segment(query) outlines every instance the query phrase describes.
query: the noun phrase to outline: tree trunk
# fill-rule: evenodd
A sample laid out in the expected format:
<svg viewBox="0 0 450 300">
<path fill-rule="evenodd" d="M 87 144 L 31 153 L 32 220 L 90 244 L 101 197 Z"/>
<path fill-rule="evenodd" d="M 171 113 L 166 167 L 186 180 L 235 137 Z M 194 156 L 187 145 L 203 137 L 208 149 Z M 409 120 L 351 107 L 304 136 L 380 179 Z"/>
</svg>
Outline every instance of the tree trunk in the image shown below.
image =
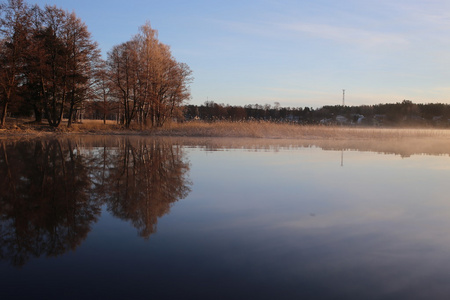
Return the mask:
<svg viewBox="0 0 450 300">
<path fill-rule="evenodd" d="M 35 116 L 35 123 L 36 123 L 40 124 L 42 121 L 42 111 L 41 109 L 36 106 L 38 105 L 34 105 L 33 107 Z"/>
<path fill-rule="evenodd" d="M 3 127 L 4 126 L 6 122 L 6 118 L 8 103 L 9 102 L 5 101 L 3 106 L 1 119 L 0 126 L 1 127 Z"/>
<path fill-rule="evenodd" d="M 67 127 L 70 128 L 72 124 L 73 114 L 73 106 L 71 103 L 68 116 L 68 120 Z"/>
</svg>

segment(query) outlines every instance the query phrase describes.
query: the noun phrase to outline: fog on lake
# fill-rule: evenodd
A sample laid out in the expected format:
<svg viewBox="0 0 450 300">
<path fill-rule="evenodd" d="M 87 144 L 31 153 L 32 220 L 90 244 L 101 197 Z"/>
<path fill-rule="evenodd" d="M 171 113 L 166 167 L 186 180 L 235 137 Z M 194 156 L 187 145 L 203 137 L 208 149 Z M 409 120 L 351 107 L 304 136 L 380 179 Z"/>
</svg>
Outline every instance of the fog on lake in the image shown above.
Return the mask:
<svg viewBox="0 0 450 300">
<path fill-rule="evenodd" d="M 450 293 L 450 209 L 448 176 L 450 171 L 450 142 L 445 140 L 421 139 L 315 141 L 239 139 L 195 139 L 79 136 L 54 139 L 0 140 L 0 286 L 3 299 L 338 299 L 446 299 Z"/>
</svg>

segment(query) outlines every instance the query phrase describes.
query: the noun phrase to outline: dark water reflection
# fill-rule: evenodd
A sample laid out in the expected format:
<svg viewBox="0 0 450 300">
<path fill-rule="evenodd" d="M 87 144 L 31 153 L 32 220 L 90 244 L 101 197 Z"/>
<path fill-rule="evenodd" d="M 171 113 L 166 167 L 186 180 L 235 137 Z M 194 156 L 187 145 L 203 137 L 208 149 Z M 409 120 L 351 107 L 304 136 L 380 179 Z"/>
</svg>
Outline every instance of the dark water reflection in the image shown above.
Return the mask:
<svg viewBox="0 0 450 300">
<path fill-rule="evenodd" d="M 0 205 L 1 221 L 0 258 L 10 261 L 14 265 L 23 265 L 29 260 L 30 256 L 38 257 L 42 255 L 57 256 L 77 247 L 86 237 L 90 229 L 91 223 L 95 222 L 99 216 L 101 203 L 95 199 L 89 198 L 89 176 L 85 158 L 75 152 L 73 146 L 70 141 L 62 142 L 55 140 L 43 142 L 39 141 L 31 143 L 1 143 L 0 177 L 2 178 Z"/>
<path fill-rule="evenodd" d="M 0 178 L 3 178 L 0 188 L 0 259 L 5 260 L 16 266 L 23 266 L 31 257 L 50 256 L 58 256 L 75 249 L 85 240 L 94 223 L 98 221 L 103 204 L 116 217 L 129 222 L 137 229 L 140 236 L 146 238 L 155 232 L 158 219 L 169 212 L 171 204 L 186 197 L 190 190 L 190 183 L 187 178 L 189 165 L 184 158 L 181 147 L 160 141 L 147 141 L 123 139 L 90 145 L 85 145 L 82 140 L 61 139 L 59 140 L 40 140 L 29 142 L 0 142 Z"/>
<path fill-rule="evenodd" d="M 154 139 L 134 137 L 101 138 L 78 137 L 69 139 L 22 141 L 0 141 L 0 279 L 1 299 L 447 299 L 450 294 L 450 209 L 448 180 L 450 169 L 450 142 L 444 140 L 328 141 L 189 139 Z"/>
</svg>

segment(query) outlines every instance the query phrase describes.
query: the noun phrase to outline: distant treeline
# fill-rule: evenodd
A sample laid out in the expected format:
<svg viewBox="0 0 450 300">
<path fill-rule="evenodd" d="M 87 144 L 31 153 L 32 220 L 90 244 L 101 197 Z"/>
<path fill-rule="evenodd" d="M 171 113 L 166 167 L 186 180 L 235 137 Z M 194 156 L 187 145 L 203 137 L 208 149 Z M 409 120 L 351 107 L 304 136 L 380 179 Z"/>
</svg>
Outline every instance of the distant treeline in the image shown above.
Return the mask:
<svg viewBox="0 0 450 300">
<path fill-rule="evenodd" d="M 201 105 L 187 105 L 185 108 L 185 120 L 191 120 L 217 121 L 219 120 L 239 121 L 256 120 L 262 120 L 278 122 L 290 122 L 302 124 L 321 124 L 326 125 L 351 124 L 384 126 L 417 126 L 428 125 L 445 127 L 449 125 L 450 113 L 450 105 L 441 103 L 420 104 L 416 104 L 409 100 L 404 100 L 401 102 L 371 105 L 351 106 L 344 106 L 340 105 L 330 106 L 325 106 L 315 109 L 308 107 L 281 107 L 277 102 L 273 106 L 268 104 L 264 105 L 254 104 L 255 105 L 235 106 L 216 103 L 212 101 L 208 101 Z"/>
</svg>

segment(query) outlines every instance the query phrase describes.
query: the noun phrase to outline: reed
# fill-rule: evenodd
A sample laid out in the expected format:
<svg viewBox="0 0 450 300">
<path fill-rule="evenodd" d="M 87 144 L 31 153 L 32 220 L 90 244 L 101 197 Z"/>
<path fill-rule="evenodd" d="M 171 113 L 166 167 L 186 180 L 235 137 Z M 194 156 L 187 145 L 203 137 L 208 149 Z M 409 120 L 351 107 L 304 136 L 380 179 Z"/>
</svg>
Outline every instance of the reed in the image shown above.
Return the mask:
<svg viewBox="0 0 450 300">
<path fill-rule="evenodd" d="M 450 130 L 442 129 L 391 128 L 355 127 L 331 126 L 305 125 L 251 121 L 253 122 L 218 122 L 210 123 L 200 122 L 174 123 L 153 131 L 153 135 L 181 136 L 202 137 L 234 137 L 257 138 L 269 138 L 322 139 L 379 139 L 435 137 L 446 138 L 450 138 Z"/>
<path fill-rule="evenodd" d="M 131 128 L 126 129 L 111 120 L 105 124 L 100 120 L 84 120 L 82 124 L 73 124 L 71 128 L 67 128 L 64 124 L 55 129 L 43 126 L 22 125 L 0 131 L 0 136 L 22 135 L 63 134 L 121 135 L 171 136 L 180 137 L 210 137 L 233 138 L 254 138 L 277 139 L 302 139 L 306 140 L 329 139 L 339 140 L 352 139 L 378 139 L 423 138 L 433 138 L 450 139 L 450 129 L 422 128 L 386 128 L 331 126 L 304 125 L 259 121 L 237 122 L 198 122 L 170 123 L 160 128 L 144 128 L 134 123 Z"/>
</svg>

